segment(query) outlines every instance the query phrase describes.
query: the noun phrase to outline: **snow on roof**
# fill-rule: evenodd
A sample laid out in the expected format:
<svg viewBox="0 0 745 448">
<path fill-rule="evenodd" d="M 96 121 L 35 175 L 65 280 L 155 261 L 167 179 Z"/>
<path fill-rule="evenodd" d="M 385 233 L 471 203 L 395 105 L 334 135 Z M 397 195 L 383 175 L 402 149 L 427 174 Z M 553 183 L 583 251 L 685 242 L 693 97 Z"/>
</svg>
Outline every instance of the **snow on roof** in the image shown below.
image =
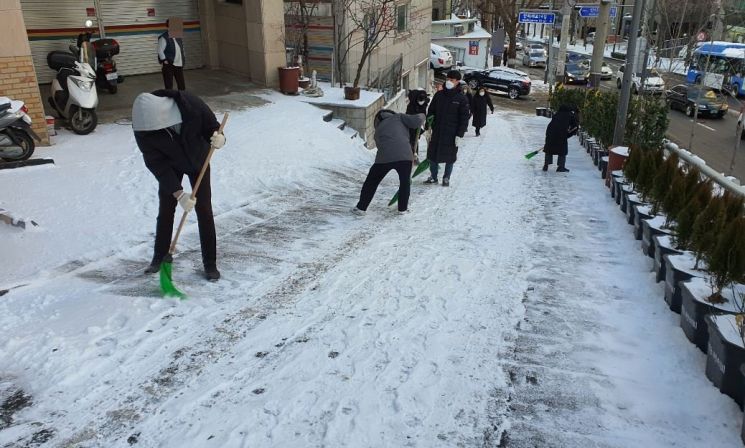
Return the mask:
<svg viewBox="0 0 745 448">
<path fill-rule="evenodd" d="M 489 39 L 492 37 L 491 33 L 476 25 L 473 32 L 466 33 L 458 36 L 432 36 L 432 40 L 438 40 L 461 39 Z"/>
</svg>

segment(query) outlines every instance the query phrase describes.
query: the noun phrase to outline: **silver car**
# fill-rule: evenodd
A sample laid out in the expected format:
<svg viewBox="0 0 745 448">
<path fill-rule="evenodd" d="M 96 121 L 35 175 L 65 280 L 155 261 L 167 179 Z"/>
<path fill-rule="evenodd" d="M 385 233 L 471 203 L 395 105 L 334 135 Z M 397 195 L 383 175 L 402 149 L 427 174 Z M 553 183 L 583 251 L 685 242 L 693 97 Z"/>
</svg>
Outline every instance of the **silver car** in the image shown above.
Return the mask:
<svg viewBox="0 0 745 448">
<path fill-rule="evenodd" d="M 546 67 L 546 57 L 544 49 L 530 49 L 525 52 L 523 56 L 522 61 L 523 66 L 532 67 Z"/>
</svg>

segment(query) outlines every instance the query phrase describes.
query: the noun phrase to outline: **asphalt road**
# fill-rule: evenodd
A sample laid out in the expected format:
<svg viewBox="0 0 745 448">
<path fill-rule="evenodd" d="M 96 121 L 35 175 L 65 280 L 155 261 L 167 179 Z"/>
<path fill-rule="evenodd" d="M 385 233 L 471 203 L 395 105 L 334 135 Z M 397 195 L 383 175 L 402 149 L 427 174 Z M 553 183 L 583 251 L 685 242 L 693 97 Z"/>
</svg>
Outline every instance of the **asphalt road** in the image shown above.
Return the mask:
<svg viewBox="0 0 745 448">
<path fill-rule="evenodd" d="M 687 149 L 706 161 L 708 165 L 720 172 L 737 177 L 745 185 L 745 140 L 735 153 L 737 117 L 742 104 L 737 99 L 729 98 L 730 113 L 722 119 L 698 118 L 694 124 L 692 119 L 676 109 L 669 112 L 670 123 L 668 128 L 667 137 L 681 147 Z M 529 97 L 516 100 L 501 97 L 495 101 L 495 105 L 506 106 L 528 112 L 534 112 L 535 107 L 544 106 L 547 102 L 547 93 L 541 92 L 534 92 Z M 544 73 L 542 68 L 534 68 L 530 69 L 519 64 L 516 68 L 529 74 L 532 80 L 543 80 Z M 685 79 L 679 75 L 664 73 L 664 77 L 667 89 L 678 84 L 685 83 Z M 615 79 L 601 81 L 601 90 L 618 90 Z M 621 63 L 615 60 L 605 59 L 615 73 Z M 734 168 L 730 169 L 733 153 L 735 157 Z M 691 137 L 693 127 L 693 137 Z"/>
</svg>

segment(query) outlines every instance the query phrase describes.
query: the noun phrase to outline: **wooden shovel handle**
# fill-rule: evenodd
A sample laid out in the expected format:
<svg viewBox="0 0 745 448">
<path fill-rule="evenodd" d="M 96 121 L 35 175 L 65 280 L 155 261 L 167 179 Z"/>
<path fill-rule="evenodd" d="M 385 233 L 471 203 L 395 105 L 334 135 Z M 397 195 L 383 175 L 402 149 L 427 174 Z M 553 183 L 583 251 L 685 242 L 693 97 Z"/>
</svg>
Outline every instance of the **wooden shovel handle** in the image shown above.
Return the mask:
<svg viewBox="0 0 745 448">
<path fill-rule="evenodd" d="M 195 199 L 197 193 L 216 147 L 211 145 L 207 156 L 192 190 L 191 199 Z M 169 249 L 169 254 L 173 255 L 175 252 L 176 245 L 188 215 L 188 211 L 184 211 L 183 213 L 178 227 Z M 223 117 L 221 124 L 217 132 L 222 133 L 230 113 L 226 112 Z"/>
</svg>

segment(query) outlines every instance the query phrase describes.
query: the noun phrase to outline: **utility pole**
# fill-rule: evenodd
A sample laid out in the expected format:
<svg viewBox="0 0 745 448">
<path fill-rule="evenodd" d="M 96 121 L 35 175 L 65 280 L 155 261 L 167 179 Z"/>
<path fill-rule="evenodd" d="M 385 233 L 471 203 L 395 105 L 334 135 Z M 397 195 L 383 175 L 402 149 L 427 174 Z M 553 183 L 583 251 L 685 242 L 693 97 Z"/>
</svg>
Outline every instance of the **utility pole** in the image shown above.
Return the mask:
<svg viewBox="0 0 745 448">
<path fill-rule="evenodd" d="M 591 62 L 590 79 L 592 88 L 600 88 L 602 65 L 604 58 L 605 44 L 607 39 L 610 21 L 611 0 L 601 0 L 600 4 L 598 17 L 597 21 L 598 25 L 593 46 L 593 52 Z"/>
<path fill-rule="evenodd" d="M 637 51 L 637 39 L 639 32 L 639 27 L 644 4 L 644 0 L 636 0 L 634 4 L 631 27 L 629 38 L 629 42 L 626 55 L 626 61 L 622 83 L 621 94 L 619 99 L 618 112 L 615 125 L 613 140 L 613 145 L 621 145 L 623 144 L 630 97 L 632 76 L 636 68 L 635 62 Z"/>
<path fill-rule="evenodd" d="M 713 41 L 720 41 L 724 40 L 724 17 L 725 15 L 722 0 L 715 0 L 713 6 L 714 13 L 713 14 L 713 28 L 712 33 Z"/>
<path fill-rule="evenodd" d="M 558 53 L 556 73 L 557 81 L 563 84 L 564 82 L 565 63 L 566 55 L 566 50 L 569 38 L 569 28 L 571 17 L 570 15 L 572 10 L 569 4 L 569 0 L 564 0 L 564 4 L 561 9 L 562 18 L 560 48 Z"/>
</svg>

